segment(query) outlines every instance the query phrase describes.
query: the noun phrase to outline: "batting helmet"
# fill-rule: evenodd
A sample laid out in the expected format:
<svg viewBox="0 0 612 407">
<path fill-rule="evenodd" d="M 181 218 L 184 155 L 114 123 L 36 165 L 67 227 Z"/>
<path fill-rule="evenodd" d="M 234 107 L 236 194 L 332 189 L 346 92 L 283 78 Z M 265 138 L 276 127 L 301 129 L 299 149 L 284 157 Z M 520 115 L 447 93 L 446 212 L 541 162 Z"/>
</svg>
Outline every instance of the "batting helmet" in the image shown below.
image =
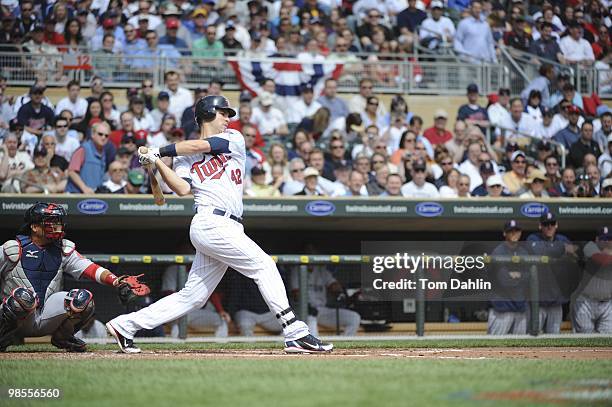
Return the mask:
<svg viewBox="0 0 612 407">
<path fill-rule="evenodd" d="M 52 240 L 57 240 L 63 238 L 64 234 L 66 212 L 64 208 L 58 204 L 38 202 L 31 206 L 26 212 L 24 216 L 24 220 L 28 228 L 33 224 L 38 224 L 42 225 L 44 229 L 45 237 Z"/>
<path fill-rule="evenodd" d="M 195 116 L 196 122 L 200 127 L 204 122 L 209 122 L 215 119 L 217 110 L 225 110 L 229 115 L 229 117 L 233 117 L 236 115 L 236 111 L 230 107 L 229 101 L 224 96 L 214 96 L 210 95 L 200 99 L 195 106 Z"/>
</svg>

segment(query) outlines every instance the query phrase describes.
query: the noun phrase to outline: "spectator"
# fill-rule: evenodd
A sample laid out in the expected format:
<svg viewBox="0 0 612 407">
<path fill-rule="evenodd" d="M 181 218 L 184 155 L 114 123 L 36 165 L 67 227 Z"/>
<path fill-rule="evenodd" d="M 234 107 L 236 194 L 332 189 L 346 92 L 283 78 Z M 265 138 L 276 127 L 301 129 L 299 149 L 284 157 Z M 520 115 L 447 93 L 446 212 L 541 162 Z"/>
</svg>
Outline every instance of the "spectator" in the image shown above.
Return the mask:
<svg viewBox="0 0 612 407">
<path fill-rule="evenodd" d="M 79 97 L 80 85 L 77 81 L 73 80 L 68 83 L 67 88 L 68 92 L 68 96 L 60 100 L 56 106 L 55 113 L 57 116 L 65 109 L 69 110 L 73 113 L 73 117 L 77 118 L 77 119 L 81 118 L 85 115 L 88 106 L 87 101 L 83 98 Z"/>
<path fill-rule="evenodd" d="M 55 154 L 64 158 L 65 160 L 70 161 L 71 158 L 74 152 L 79 148 L 80 144 L 76 138 L 68 136 L 68 129 L 69 123 L 66 119 L 61 116 L 59 116 L 55 119 L 54 132 L 53 134 L 56 141 Z"/>
<path fill-rule="evenodd" d="M 20 192 L 29 193 L 59 193 L 63 192 L 66 185 L 66 178 L 62 171 L 50 167 L 49 162 L 49 157 L 45 148 L 42 145 L 34 150 L 34 168 L 26 171 L 20 181 L 21 185 Z"/>
<path fill-rule="evenodd" d="M 249 196 L 258 197 L 279 197 L 280 193 L 278 189 L 272 185 L 266 184 L 266 171 L 262 167 L 256 166 L 251 169 L 250 177 L 251 175 L 251 186 L 245 190 L 245 195 Z"/>
<path fill-rule="evenodd" d="M 563 37 L 559 43 L 562 52 L 568 64 L 577 64 L 592 65 L 595 60 L 592 48 L 588 41 L 582 38 L 582 28 L 579 22 L 573 20 L 568 24 L 569 35 Z"/>
<path fill-rule="evenodd" d="M 216 27 L 214 25 L 206 27 L 206 36 L 199 39 L 193 42 L 192 51 L 194 57 L 199 58 L 210 58 L 208 59 L 222 58 L 224 54 L 224 47 L 222 42 L 216 38 L 217 32 Z M 210 60 L 205 62 L 210 63 Z"/>
<path fill-rule="evenodd" d="M 292 124 L 299 124 L 304 118 L 313 116 L 322 106 L 314 98 L 313 87 L 309 84 L 302 87 L 301 99 L 292 106 L 292 109 L 286 109 L 285 116 L 287 123 Z"/>
<path fill-rule="evenodd" d="M 576 168 L 580 167 L 582 164 L 586 154 L 593 154 L 597 159 L 601 154 L 598 144 L 593 141 L 593 125 L 591 121 L 585 121 L 580 131 L 580 138 L 571 145 L 568 157 L 568 162 Z"/>
<path fill-rule="evenodd" d="M 603 112 L 600 116 L 601 129 L 597 131 L 594 135 L 593 140 L 598 144 L 601 151 L 603 152 L 607 151 L 607 148 L 610 141 L 610 135 L 612 135 L 612 112 L 608 109 Z"/>
<path fill-rule="evenodd" d="M 127 183 L 125 187 L 125 194 L 142 194 L 146 192 L 144 182 L 145 184 L 145 176 L 143 170 L 140 168 L 135 168 L 128 171 L 127 178 Z"/>
<path fill-rule="evenodd" d="M 282 112 L 272 106 L 274 101 L 272 94 L 266 92 L 262 92 L 259 102 L 259 106 L 256 106 L 253 110 L 252 122 L 256 125 L 265 140 L 275 136 L 285 137 L 289 134 L 288 127 Z"/>
<path fill-rule="evenodd" d="M 439 192 L 440 194 L 440 198 L 458 198 L 458 185 L 461 175 L 459 171 L 455 168 L 451 168 L 447 173 L 443 174 L 441 178 L 439 178 L 440 182 Z"/>
<path fill-rule="evenodd" d="M 401 191 L 404 197 L 416 198 L 435 199 L 439 198 L 439 193 L 436 187 L 432 184 L 426 181 L 427 167 L 425 161 L 421 159 L 418 159 L 412 162 L 412 170 L 411 174 L 412 180 L 402 186 Z"/>
<path fill-rule="evenodd" d="M 225 24 L 225 35 L 221 38 L 221 42 L 223 46 L 224 51 L 232 51 L 236 52 L 243 49 L 243 46 L 236 36 L 237 32 L 236 25 L 233 20 L 228 20 Z"/>
<path fill-rule="evenodd" d="M 288 156 L 286 148 L 280 143 L 274 143 L 270 145 L 267 160 L 263 164 L 263 168 L 266 173 L 266 182 L 272 182 L 272 171 L 273 167 L 277 165 L 281 167 L 282 171 L 281 172 L 284 180 L 288 180 L 290 176 L 289 172 L 288 163 Z"/>
<path fill-rule="evenodd" d="M 243 126 L 243 134 L 245 141 L 246 152 L 246 156 L 245 169 L 247 174 L 250 174 L 251 169 L 256 166 L 262 166 L 265 160 L 265 156 L 263 152 L 253 145 L 256 138 L 256 131 L 254 127 L 248 123 Z"/>
<path fill-rule="evenodd" d="M 469 176 L 471 182 L 470 187 L 470 191 L 472 191 L 476 188 L 483 183 L 483 181 L 479 174 L 480 170 L 480 164 L 479 160 L 480 154 L 484 152 L 482 145 L 478 142 L 471 142 L 467 149 L 467 159 L 459 165 L 458 169 L 461 173 Z"/>
<path fill-rule="evenodd" d="M 143 98 L 138 95 L 130 98 L 128 109 L 132 112 L 134 120 L 134 131 L 143 130 L 148 132 L 152 132 L 156 130 L 153 119 L 150 115 L 145 109 L 144 102 Z"/>
<path fill-rule="evenodd" d="M 604 153 L 600 156 L 598 160 L 598 164 L 602 177 L 605 178 L 609 177 L 612 173 L 612 133 L 608 137 L 607 148 Z"/>
<path fill-rule="evenodd" d="M 399 197 L 403 196 L 401 192 L 402 183 L 402 179 L 400 175 L 396 173 L 391 173 L 387 175 L 385 187 L 385 191 L 378 196 L 383 197 Z"/>
<path fill-rule="evenodd" d="M 333 79 L 329 78 L 325 80 L 325 84 L 322 97 L 321 95 L 317 100 L 322 106 L 327 108 L 330 112 L 332 121 L 340 117 L 346 117 L 349 113 L 349 111 L 345 101 L 337 96 L 337 82 Z"/>
<path fill-rule="evenodd" d="M 568 267 L 555 263 L 554 265 L 548 264 L 539 264 L 538 269 L 540 294 L 539 321 L 540 330 L 548 334 L 559 334 L 562 320 L 562 304 L 567 301 L 559 284 L 565 285 L 569 276 L 564 276 L 567 272 Z M 558 225 L 556 217 L 552 212 L 545 212 L 540 216 L 539 233 L 531 233 L 527 238 L 532 254 L 540 256 L 547 256 L 554 261 L 567 255 L 575 259 L 577 247 L 565 236 L 557 233 Z"/>
<path fill-rule="evenodd" d="M 525 181 L 525 184 L 528 190 L 520 194 L 519 198 L 524 199 L 536 199 L 546 198 L 550 197 L 546 189 L 548 186 L 548 179 L 542 171 L 538 169 L 533 169 Z"/>
<path fill-rule="evenodd" d="M 511 100 L 510 121 L 503 123 L 501 128 L 504 134 L 504 139 L 507 141 L 514 141 L 520 146 L 528 146 L 531 142 L 531 138 L 526 136 L 538 137 L 537 132 L 539 128 L 538 123 L 532 119 L 530 115 L 524 111 L 524 107 L 520 98 L 515 98 Z"/>
<path fill-rule="evenodd" d="M 255 147 L 264 147 L 266 143 L 259 131 L 259 130 L 252 120 L 252 109 L 250 104 L 244 103 L 240 105 L 238 112 L 238 120 L 231 121 L 227 128 L 236 130 L 242 132 L 243 126 L 247 124 L 251 125 L 256 131 Z"/>
<path fill-rule="evenodd" d="M 347 166 L 351 164 L 351 161 L 347 157 L 346 149 L 345 144 L 341 136 L 336 138 L 332 136 L 329 146 L 329 150 L 325 160 L 325 167 L 323 172 L 323 176 L 328 179 L 335 181 L 334 170 L 339 167 L 343 166 Z"/>
<path fill-rule="evenodd" d="M 544 22 L 540 31 L 541 37 L 535 41 L 532 42 L 529 48 L 529 52 L 541 58 L 551 60 L 558 63 L 565 64 L 565 59 L 557 41 L 552 35 L 553 29 L 553 25 L 548 22 Z"/>
<path fill-rule="evenodd" d="M 142 50 L 138 56 L 134 58 L 133 67 L 144 74 L 150 74 L 156 68 L 157 60 L 160 58 L 164 58 L 168 68 L 175 72 L 174 70 L 179 68 L 182 56 L 178 50 L 173 45 L 167 44 L 158 44 L 158 34 L 154 31 L 150 30 L 145 33 L 145 39 L 147 43 L 147 47 Z"/>
<path fill-rule="evenodd" d="M 487 333 L 491 335 L 522 334 L 527 334 L 527 311 L 526 292 L 528 288 L 529 274 L 525 266 L 518 263 L 495 264 L 495 280 L 499 285 L 499 289 L 495 291 L 495 296 L 491 302 L 491 308 L 489 309 Z M 505 242 L 496 247 L 492 252 L 492 256 L 500 256 L 523 257 L 529 254 L 520 242 L 522 230 L 517 221 L 513 219 L 505 223 L 503 234 Z"/>
<path fill-rule="evenodd" d="M 561 178 L 561 182 L 554 186 L 549 192 L 550 196 L 565 197 L 576 197 L 576 174 L 573 168 L 569 167 L 562 170 Z"/>
<path fill-rule="evenodd" d="M 368 192 L 365 186 L 369 179 L 369 177 L 362 172 L 357 170 L 350 171 L 348 182 L 348 189 L 346 192 L 345 196 L 353 196 L 351 197 L 360 196 L 368 196 Z"/>
<path fill-rule="evenodd" d="M 49 15 L 44 22 L 44 42 L 56 46 L 65 45 L 65 40 L 63 35 L 55 31 L 55 26 L 57 22 L 55 18 Z M 64 20 L 62 27 L 64 26 L 65 22 Z"/>
<path fill-rule="evenodd" d="M 487 115 L 489 119 L 492 126 L 497 127 L 501 126 L 505 123 L 510 119 L 510 115 L 509 111 L 510 107 L 510 89 L 506 88 L 500 88 L 498 92 L 498 96 L 497 101 L 491 104 L 487 109 Z"/>
<path fill-rule="evenodd" d="M 304 186 L 304 176 L 305 164 L 302 158 L 296 157 L 291 159 L 289 163 L 289 170 L 291 179 L 286 182 L 283 186 L 282 191 L 281 191 L 283 195 L 293 195 L 303 190 Z"/>
<path fill-rule="evenodd" d="M 447 121 L 448 115 L 445 110 L 441 109 L 437 109 L 434 115 L 434 126 L 426 130 L 423 135 L 433 145 L 441 145 L 446 143 L 452 139 L 452 134 L 446 128 Z"/>
<path fill-rule="evenodd" d="M 125 194 L 127 182 L 126 169 L 125 165 L 119 161 L 114 161 L 109 165 L 108 172 L 108 179 L 101 185 L 97 188 L 96 193 Z"/>
<path fill-rule="evenodd" d="M 366 110 L 367 104 L 367 99 L 373 96 L 373 87 L 374 83 L 372 79 L 368 78 L 362 78 L 359 83 L 359 93 L 355 95 L 349 100 L 348 107 L 350 112 L 360 114 Z M 377 116 L 383 116 L 386 114 L 386 110 L 384 104 L 378 104 L 376 111 Z"/>
<path fill-rule="evenodd" d="M 57 47 L 53 45 L 44 42 L 44 27 L 41 25 L 35 25 L 30 34 L 30 40 L 24 43 L 23 42 L 23 47 L 27 52 L 31 54 L 27 63 L 29 68 L 42 73 L 55 73 L 55 79 L 59 79 L 63 71 L 61 61 L 60 53 Z"/>
<path fill-rule="evenodd" d="M 365 109 L 360 113 L 362 120 L 363 124 L 367 127 L 371 125 L 375 125 L 379 129 L 386 127 L 386 117 L 382 114 L 378 113 L 380 104 L 378 97 L 372 96 L 368 97 Z"/>
<path fill-rule="evenodd" d="M 563 100 L 569 102 L 578 107 L 582 110 L 584 110 L 584 106 L 583 102 L 582 97 L 576 90 L 576 88 L 569 82 L 564 84 L 562 88 Z"/>
<path fill-rule="evenodd" d="M 166 30 L 166 35 L 160 37 L 159 42 L 160 45 L 170 45 L 177 49 L 183 56 L 187 56 L 191 55 L 190 47 L 187 42 L 183 39 L 177 36 L 179 30 L 180 24 L 180 20 L 175 17 L 171 17 L 166 20 L 165 24 Z"/>
<path fill-rule="evenodd" d="M 68 183 L 66 187 L 66 192 L 92 194 L 103 182 L 108 159 L 105 150 L 105 145 L 107 144 L 110 133 L 110 126 L 105 122 L 97 122 L 92 127 L 92 131 L 91 138 L 83 143 L 75 152 L 71 158 L 70 164 L 68 169 L 69 179 Z"/>
<path fill-rule="evenodd" d="M 169 96 L 168 92 L 163 91 L 158 93 L 156 101 L 156 109 L 151 110 L 149 114 L 152 120 L 153 124 L 153 129 L 160 129 L 162 122 L 163 117 L 171 113 L 169 111 Z"/>
<path fill-rule="evenodd" d="M 108 36 L 112 37 L 114 40 L 110 48 L 108 53 L 117 55 L 123 53 L 123 46 L 125 42 L 125 35 L 122 27 L 112 18 L 106 17 L 102 20 L 102 24 L 97 28 L 94 36 L 91 41 L 91 50 L 95 52 L 101 50 L 104 45 L 104 39 Z"/>
<path fill-rule="evenodd" d="M 519 50 L 525 52 L 529 50 L 531 44 L 531 40 L 530 35 L 526 30 L 526 22 L 523 17 L 519 16 L 512 21 L 513 26 L 511 31 L 505 33 L 504 38 L 504 43 L 508 46 Z"/>
<path fill-rule="evenodd" d="M 139 38 L 136 28 L 130 24 L 126 24 L 124 27 L 124 31 L 126 38 L 124 47 L 123 52 L 123 63 L 128 69 L 134 67 L 135 55 L 139 55 L 146 49 L 147 45 L 146 41 L 142 38 Z"/>
<path fill-rule="evenodd" d="M 461 106 L 460 107 L 457 114 L 457 120 L 463 120 L 468 125 L 475 125 L 479 127 L 483 133 L 486 132 L 486 128 L 490 126 L 487 110 L 478 104 L 479 94 L 478 86 L 475 84 L 470 84 L 467 88 L 467 93 L 468 103 Z"/>
<path fill-rule="evenodd" d="M 533 79 L 521 93 L 521 98 L 524 104 L 527 104 L 530 94 L 534 90 L 539 91 L 541 96 L 541 102 L 545 107 L 552 108 L 549 89 L 550 89 L 554 75 L 554 69 L 552 65 L 548 64 L 542 64 L 539 69 L 539 76 Z"/>
<path fill-rule="evenodd" d="M 303 172 L 303 176 L 304 188 L 300 191 L 293 194 L 300 196 L 319 196 L 323 195 L 318 184 L 318 180 L 319 174 L 318 170 L 311 167 L 307 167 Z"/>
<path fill-rule="evenodd" d="M 169 144 L 172 137 L 172 133 L 177 130 L 176 125 L 176 120 L 174 116 L 170 114 L 166 114 L 163 118 L 160 126 L 159 131 L 152 135 L 149 134 L 146 142 L 147 146 L 160 148 Z"/>
<path fill-rule="evenodd" d="M 199 128 L 195 121 L 194 110 L 195 104 L 185 108 L 179 121 L 177 116 L 177 121 L 182 129 L 185 135 L 186 139 L 193 138 L 199 138 Z M 196 88 L 194 91 L 194 95 L 193 100 L 196 102 L 207 95 L 207 89 L 201 88 Z"/>
<path fill-rule="evenodd" d="M 40 142 L 38 148 L 44 147 L 47 152 L 47 159 L 49 163 L 49 167 L 64 174 L 68 167 L 68 161 L 63 157 L 56 154 L 56 140 L 54 134 L 47 134 L 42 137 Z"/>
<path fill-rule="evenodd" d="M 366 189 L 369 196 L 379 196 L 385 191 L 387 178 L 390 172 L 388 166 L 384 165 L 385 161 L 383 157 L 379 154 L 375 154 L 372 158 L 372 166 L 374 170 L 374 176 L 366 185 Z M 374 167 L 376 164 L 377 168 Z"/>
<path fill-rule="evenodd" d="M 573 295 L 572 312 L 572 323 L 574 330 L 578 333 L 612 333 L 611 311 L 612 303 L 612 286 L 610 288 L 612 256 L 612 234 L 606 225 L 599 230 L 595 240 L 596 252 L 589 256 L 585 255 L 587 259 L 582 280 Z"/>
<path fill-rule="evenodd" d="M 422 45 L 432 50 L 437 49 L 443 44 L 452 44 L 456 31 L 455 27 L 451 19 L 443 15 L 444 11 L 444 2 L 440 0 L 435 0 L 430 3 L 431 11 L 431 15 L 423 21 L 419 30 L 419 38 Z"/>
<path fill-rule="evenodd" d="M 503 181 L 509 192 L 513 195 L 517 195 L 522 188 L 526 177 L 526 157 L 525 153 L 520 150 L 513 152 L 510 160 L 511 164 L 511 171 L 506 172 L 503 176 Z"/>
<path fill-rule="evenodd" d="M 76 124 L 72 126 L 74 130 L 81 134 L 80 139 L 88 139 L 90 135 L 91 125 L 96 122 L 103 121 L 102 112 L 102 105 L 98 99 L 90 101 L 87 110 L 82 120 Z"/>
<path fill-rule="evenodd" d="M 399 34 L 411 38 L 413 34 L 417 34 L 417 29 L 421 24 L 427 18 L 427 14 L 421 10 L 416 7 L 418 1 L 414 0 L 408 0 L 408 7 L 400 12 L 397 16 L 397 29 L 399 30 Z"/>
<path fill-rule="evenodd" d="M 493 198 L 500 198 L 509 195 L 504 192 L 504 185 L 501 176 L 495 174 L 487 178 L 486 185 L 486 196 Z"/>
<path fill-rule="evenodd" d="M 601 195 L 600 193 L 601 198 L 612 198 L 612 178 L 607 178 L 602 182 Z"/>
<path fill-rule="evenodd" d="M 160 17 L 156 15 L 151 13 L 151 2 L 148 0 L 138 0 L 138 13 L 136 14 L 128 20 L 128 24 L 129 24 L 135 27 L 139 25 L 139 21 L 147 21 L 147 30 L 154 30 L 160 25 L 162 21 Z"/>
<path fill-rule="evenodd" d="M 554 186 L 560 182 L 561 182 L 561 178 L 559 160 L 556 155 L 550 155 L 544 159 L 542 168 L 545 172 L 545 174 L 548 180 L 549 185 Z"/>
<path fill-rule="evenodd" d="M 482 4 L 479 0 L 474 0 L 471 4 L 469 16 L 461 20 L 458 26 L 454 41 L 454 47 L 455 51 L 469 60 L 474 63 L 488 62 L 493 63 L 497 63 L 497 58 L 495 53 L 494 40 L 489 24 L 481 18 Z"/>
<path fill-rule="evenodd" d="M 194 105 L 194 98 L 189 90 L 180 86 L 180 78 L 178 72 L 172 70 L 165 73 L 164 77 L 165 83 L 165 87 L 163 91 L 167 92 L 169 95 L 169 106 L 168 111 L 177 118 L 182 117 L 184 111 Z M 180 120 L 177 125 L 183 125 Z M 190 135 L 186 130 L 186 136 Z"/>
<path fill-rule="evenodd" d="M 579 125 L 580 111 L 578 107 L 573 105 L 568 105 L 570 106 L 565 109 L 568 114 L 569 123 L 564 129 L 560 130 L 553 136 L 553 140 L 564 145 L 565 148 L 569 150 L 574 143 L 577 142 L 580 137 L 580 130 Z"/>
<path fill-rule="evenodd" d="M 45 129 L 53 124 L 54 120 L 54 114 L 52 109 L 42 103 L 44 95 L 45 87 L 34 85 L 30 90 L 30 94 L 31 100 L 21 106 L 18 111 L 17 116 L 18 123 L 25 127 L 24 128 L 25 132 L 40 137 Z"/>
<path fill-rule="evenodd" d="M 117 129 L 120 125 L 120 115 L 119 111 L 115 109 L 114 104 L 114 95 L 110 92 L 106 91 L 101 94 L 100 99 L 99 98 L 102 108 L 101 117 L 111 125 L 111 129 L 113 130 Z"/>
<path fill-rule="evenodd" d="M 91 95 L 86 99 L 89 104 L 94 100 L 99 100 L 102 95 L 106 90 L 104 84 L 104 82 L 102 78 L 98 76 L 93 76 L 91 79 L 91 84 L 90 89 Z"/>
<path fill-rule="evenodd" d="M 2 156 L 0 160 L 0 174 L 1 192 L 19 192 L 19 182 L 16 182 L 15 178 L 19 177 L 27 171 L 35 167 L 28 153 L 24 151 L 18 151 L 19 143 L 18 137 L 13 133 L 9 133 L 5 138 L 1 148 Z"/>
</svg>

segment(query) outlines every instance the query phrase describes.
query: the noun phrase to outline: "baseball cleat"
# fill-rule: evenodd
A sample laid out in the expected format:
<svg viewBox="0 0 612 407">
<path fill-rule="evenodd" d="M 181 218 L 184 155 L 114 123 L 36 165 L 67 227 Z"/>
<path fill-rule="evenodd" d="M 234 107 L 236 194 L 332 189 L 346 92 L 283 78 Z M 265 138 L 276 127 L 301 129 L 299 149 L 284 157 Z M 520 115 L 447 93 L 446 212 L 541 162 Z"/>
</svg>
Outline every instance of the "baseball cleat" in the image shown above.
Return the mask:
<svg viewBox="0 0 612 407">
<path fill-rule="evenodd" d="M 74 352 L 78 353 L 85 352 L 87 344 L 82 340 L 73 336 L 65 339 L 61 339 L 53 337 L 51 339 L 51 344 L 56 347 L 60 349 L 64 349 L 68 352 Z"/>
<path fill-rule="evenodd" d="M 314 353 L 331 352 L 333 349 L 333 344 L 325 343 L 320 340 L 314 336 L 310 334 L 299 339 L 285 342 L 285 347 L 284 351 L 287 353 Z"/>
<path fill-rule="evenodd" d="M 121 352 L 126 353 L 140 353 L 141 349 L 135 346 L 132 339 L 126 338 L 122 335 L 108 322 L 106 325 L 107 330 L 115 339 L 120 348 Z"/>
</svg>

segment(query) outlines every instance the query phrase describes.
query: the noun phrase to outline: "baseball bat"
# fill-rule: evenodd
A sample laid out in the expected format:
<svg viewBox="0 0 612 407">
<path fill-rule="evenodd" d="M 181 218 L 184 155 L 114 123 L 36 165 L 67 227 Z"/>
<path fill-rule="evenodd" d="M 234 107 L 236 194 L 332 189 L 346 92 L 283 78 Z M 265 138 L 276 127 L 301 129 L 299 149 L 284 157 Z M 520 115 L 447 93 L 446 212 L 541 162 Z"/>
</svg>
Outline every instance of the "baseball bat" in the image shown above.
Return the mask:
<svg viewBox="0 0 612 407">
<path fill-rule="evenodd" d="M 161 188 L 157 179 L 153 173 L 152 166 L 148 165 L 145 167 L 147 170 L 149 175 L 152 192 L 154 197 L 154 201 L 156 205 L 161 206 L 165 204 L 165 198 L 162 192 Z M 147 147 L 139 147 L 138 152 L 145 155 L 148 151 Z"/>
</svg>

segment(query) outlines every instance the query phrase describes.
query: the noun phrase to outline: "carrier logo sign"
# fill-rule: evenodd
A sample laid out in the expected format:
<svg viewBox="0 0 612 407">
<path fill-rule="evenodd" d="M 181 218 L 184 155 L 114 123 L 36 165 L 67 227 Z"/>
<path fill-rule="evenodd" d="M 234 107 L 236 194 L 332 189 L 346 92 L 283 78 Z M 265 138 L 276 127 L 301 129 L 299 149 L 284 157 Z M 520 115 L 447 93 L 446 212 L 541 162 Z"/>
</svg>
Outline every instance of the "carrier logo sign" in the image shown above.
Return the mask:
<svg viewBox="0 0 612 407">
<path fill-rule="evenodd" d="M 442 205 L 438 203 L 434 202 L 423 202 L 416 205 L 415 210 L 418 215 L 425 217 L 436 217 L 442 215 L 444 211 L 444 209 Z"/>
<path fill-rule="evenodd" d="M 335 212 L 336 208 L 334 204 L 328 201 L 312 201 L 307 204 L 305 208 L 306 212 L 314 216 L 327 216 L 332 214 Z"/>
<path fill-rule="evenodd" d="M 540 203 L 534 202 L 524 204 L 521 208 L 521 212 L 524 216 L 532 218 L 536 218 L 549 211 L 549 208 L 545 205 Z"/>
<path fill-rule="evenodd" d="M 87 199 L 79 202 L 77 205 L 79 212 L 89 215 L 93 215 L 104 214 L 108 208 L 108 204 L 104 201 L 97 199 Z"/>
</svg>

